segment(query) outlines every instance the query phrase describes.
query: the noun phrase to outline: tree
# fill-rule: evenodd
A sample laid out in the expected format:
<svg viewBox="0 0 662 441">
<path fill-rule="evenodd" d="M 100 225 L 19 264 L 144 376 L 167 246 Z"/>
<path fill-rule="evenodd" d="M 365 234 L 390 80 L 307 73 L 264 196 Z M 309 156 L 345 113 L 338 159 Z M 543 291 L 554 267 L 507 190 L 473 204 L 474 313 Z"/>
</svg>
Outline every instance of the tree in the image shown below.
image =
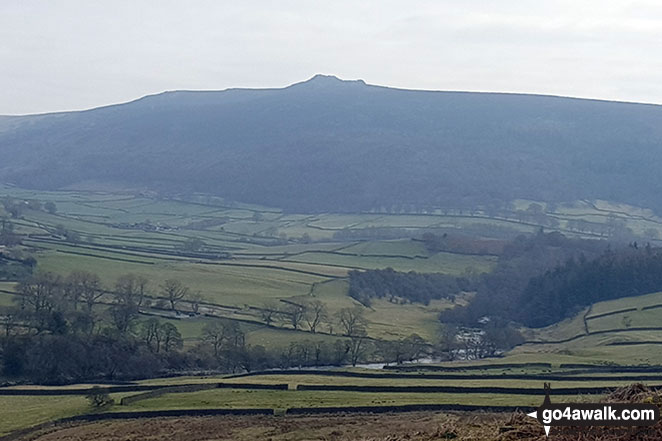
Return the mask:
<svg viewBox="0 0 662 441">
<path fill-rule="evenodd" d="M 44 208 L 47 212 L 51 214 L 55 214 L 57 212 L 57 208 L 55 203 L 51 201 L 49 201 L 44 204 Z"/>
<path fill-rule="evenodd" d="M 175 349 L 182 347 L 183 341 L 182 337 L 176 326 L 169 322 L 161 323 L 156 318 L 152 318 L 142 323 L 141 336 L 143 340 L 153 352 L 158 353 L 162 350 L 165 352 L 170 352 Z"/>
<path fill-rule="evenodd" d="M 79 243 L 81 240 L 80 234 L 78 232 L 70 230 L 66 230 L 64 237 L 67 242 L 75 243 Z"/>
<path fill-rule="evenodd" d="M 3 325 L 5 333 L 5 338 L 9 339 L 12 334 L 14 328 L 18 327 L 21 321 L 22 315 L 20 309 L 14 307 L 10 307 L 5 310 L 4 314 L 5 316 Z"/>
<path fill-rule="evenodd" d="M 163 344 L 163 350 L 166 352 L 171 352 L 172 350 L 181 348 L 183 345 L 183 340 L 181 335 L 176 326 L 171 323 L 167 323 L 161 324 L 161 329 Z"/>
<path fill-rule="evenodd" d="M 264 347 L 259 345 L 255 346 L 251 345 L 238 352 L 240 366 L 247 372 L 250 372 L 256 370 L 268 368 L 271 364 L 270 356 L 269 355 Z"/>
<path fill-rule="evenodd" d="M 61 316 L 55 317 L 53 313 L 61 311 L 65 304 L 62 288 L 62 278 L 58 275 L 48 272 L 34 275 L 17 285 L 17 290 L 21 295 L 19 300 L 21 308 L 30 314 L 32 318 L 32 324 L 38 333 L 54 326 L 62 331 L 62 323 Z"/>
<path fill-rule="evenodd" d="M 41 210 L 42 206 L 41 202 L 37 200 L 28 200 L 27 202 L 27 206 L 30 210 L 34 210 L 37 211 Z"/>
<path fill-rule="evenodd" d="M 385 362 L 394 362 L 399 365 L 405 361 L 412 361 L 420 358 L 425 354 L 427 346 L 427 342 L 422 338 L 416 334 L 411 334 L 410 336 L 393 341 L 381 341 L 377 343 L 377 350 L 382 356 Z"/>
<path fill-rule="evenodd" d="M 181 250 L 185 252 L 197 252 L 201 250 L 206 246 L 204 241 L 198 238 L 188 238 L 181 246 Z"/>
<path fill-rule="evenodd" d="M 411 361 L 417 360 L 428 354 L 427 353 L 428 347 L 428 343 L 422 337 L 415 333 L 414 333 L 402 340 L 403 343 L 406 349 L 406 360 Z"/>
<path fill-rule="evenodd" d="M 348 352 L 352 366 L 356 366 L 356 365 L 363 357 L 366 353 L 368 348 L 367 340 L 365 330 L 356 330 L 349 340 L 348 345 Z"/>
<path fill-rule="evenodd" d="M 495 352 L 509 350 L 518 345 L 522 344 L 525 340 L 519 331 L 510 325 L 497 320 L 492 320 L 486 325 L 482 338 L 488 347 L 493 349 L 489 355 L 494 355 Z"/>
<path fill-rule="evenodd" d="M 133 274 L 125 274 L 118 278 L 115 285 L 115 294 L 120 303 L 136 305 L 138 308 L 142 306 L 148 293 L 149 282 L 145 277 Z"/>
<path fill-rule="evenodd" d="M 110 313 L 111 321 L 116 330 L 122 335 L 127 334 L 132 327 L 134 321 L 138 314 L 137 306 L 133 304 L 115 304 L 110 307 Z"/>
<path fill-rule="evenodd" d="M 21 239 L 19 235 L 14 232 L 14 225 L 10 222 L 3 218 L 2 223 L 0 230 L 0 245 L 4 245 L 10 247 L 18 245 L 21 243 Z"/>
<path fill-rule="evenodd" d="M 104 388 L 98 386 L 94 386 L 86 396 L 89 402 L 92 407 L 99 408 L 109 404 L 113 403 L 113 401 L 110 397 L 108 390 Z"/>
<path fill-rule="evenodd" d="M 269 301 L 264 303 L 259 310 L 259 314 L 262 319 L 267 325 L 271 325 L 274 321 L 276 317 L 280 312 L 277 305 L 273 301 Z"/>
<path fill-rule="evenodd" d="M 215 357 L 220 357 L 222 353 L 230 348 L 234 348 L 243 347 L 245 342 L 245 338 L 243 333 L 236 322 L 223 320 L 224 321 L 216 321 L 212 324 L 208 325 L 203 328 L 203 341 L 204 341 L 211 345 Z"/>
<path fill-rule="evenodd" d="M 451 361 L 457 359 L 459 350 L 459 345 L 457 337 L 459 333 L 457 326 L 450 324 L 443 324 L 439 334 L 439 337 L 437 345 L 437 351 L 446 358 Z"/>
<path fill-rule="evenodd" d="M 189 288 L 183 285 L 179 280 L 171 279 L 167 279 L 161 287 L 161 292 L 162 296 L 166 298 L 170 304 L 171 310 L 175 310 L 178 302 L 185 298 L 188 294 Z"/>
<path fill-rule="evenodd" d="M 15 201 L 8 197 L 3 199 L 2 203 L 6 211 L 14 218 L 20 218 L 22 215 L 26 206 L 26 204 L 22 201 Z"/>
<path fill-rule="evenodd" d="M 93 308 L 97 301 L 104 294 L 98 274 L 91 273 L 86 271 L 73 271 L 67 278 L 65 284 L 68 297 L 76 311 L 79 301 L 84 302 L 88 314 L 92 313 Z"/>
<path fill-rule="evenodd" d="M 292 324 L 293 329 L 297 330 L 302 322 L 304 318 L 306 311 L 305 306 L 292 303 L 287 303 L 283 308 L 281 312 L 283 316 L 287 317 L 289 324 Z"/>
<path fill-rule="evenodd" d="M 315 333 L 317 328 L 322 322 L 328 318 L 328 312 L 326 307 L 324 303 L 318 300 L 313 300 L 306 305 L 304 317 L 312 333 Z"/>
<path fill-rule="evenodd" d="M 151 318 L 141 323 L 141 329 L 140 335 L 142 339 L 147 345 L 152 350 L 157 353 L 160 351 L 161 343 L 163 335 L 160 323 L 158 319 L 154 318 Z"/>
<path fill-rule="evenodd" d="M 53 233 L 58 236 L 63 237 L 66 235 L 67 231 L 63 224 L 57 224 L 54 229 Z"/>
<path fill-rule="evenodd" d="M 204 300 L 204 298 L 199 290 L 189 295 L 188 299 L 191 306 L 191 309 L 193 313 L 198 314 L 200 305 Z"/>
<path fill-rule="evenodd" d="M 367 321 L 364 316 L 363 310 L 359 305 L 351 308 L 344 308 L 339 311 L 337 315 L 338 321 L 346 336 L 352 336 L 365 334 L 367 325 Z"/>
</svg>

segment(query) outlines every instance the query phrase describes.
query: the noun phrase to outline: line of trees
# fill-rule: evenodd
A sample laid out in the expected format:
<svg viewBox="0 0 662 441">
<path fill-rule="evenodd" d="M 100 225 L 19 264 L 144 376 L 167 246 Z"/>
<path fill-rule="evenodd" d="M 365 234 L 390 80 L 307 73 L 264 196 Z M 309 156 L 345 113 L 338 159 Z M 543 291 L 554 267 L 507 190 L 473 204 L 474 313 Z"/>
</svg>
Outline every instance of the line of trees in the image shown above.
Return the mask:
<svg viewBox="0 0 662 441">
<path fill-rule="evenodd" d="M 531 279 L 520 295 L 520 307 L 512 318 L 528 326 L 541 327 L 562 320 L 580 309 L 593 303 L 623 297 L 635 296 L 655 292 L 662 290 L 662 249 L 654 249 L 648 245 L 641 249 L 634 242 L 630 247 L 618 251 L 608 250 L 596 259 L 590 260 L 583 258 L 577 260 L 571 259 L 551 270 Z"/>
<path fill-rule="evenodd" d="M 330 334 L 333 332 L 333 326 L 332 319 L 325 304 L 317 299 L 295 303 L 290 301 L 283 302 L 279 305 L 274 302 L 266 302 L 260 310 L 261 318 L 269 325 L 291 326 L 294 330 L 303 330 L 305 326 L 312 333 L 317 333 L 324 324 L 327 328 Z"/>
<path fill-rule="evenodd" d="M 1 199 L 0 203 L 6 212 L 13 218 L 20 218 L 27 209 L 39 211 L 44 211 L 51 214 L 55 214 L 57 211 L 56 203 L 49 201 L 43 203 L 38 200 L 30 199 L 25 200 L 21 199 L 17 199 L 7 196 Z"/>
<path fill-rule="evenodd" d="M 432 299 L 454 299 L 456 294 L 465 291 L 472 291 L 476 288 L 474 281 L 469 278 L 452 276 L 436 273 L 399 272 L 390 268 L 382 270 L 349 271 L 349 295 L 364 305 L 369 306 L 372 298 L 385 298 L 393 303 L 412 302 L 422 303 L 428 305 Z"/>
<path fill-rule="evenodd" d="M 493 272 L 482 274 L 476 282 L 476 294 L 467 306 L 457 306 L 440 314 L 441 323 L 457 323 L 466 326 L 476 326 L 482 317 L 500 318 L 504 320 L 515 320 L 523 302 L 522 294 L 531 279 L 541 275 L 569 259 L 579 259 L 583 257 L 588 260 L 595 258 L 608 248 L 607 242 L 594 240 L 571 239 L 557 232 L 545 233 L 541 230 L 537 234 L 526 236 L 519 236 L 505 245 Z"/>
<path fill-rule="evenodd" d="M 76 271 L 64 276 L 46 272 L 37 273 L 16 285 L 18 304 L 2 310 L 2 330 L 0 336 L 0 367 L 4 376 L 44 383 L 63 383 L 97 379 L 128 379 L 143 378 L 171 372 L 210 370 L 228 372 L 248 371 L 275 367 L 282 368 L 306 366 L 354 364 L 370 360 L 400 362 L 420 356 L 429 345 L 418 336 L 391 342 L 381 342 L 367 337 L 367 323 L 362 306 L 343 309 L 331 316 L 323 302 L 314 299 L 301 303 L 283 303 L 272 319 L 286 321 L 291 328 L 311 330 L 311 337 L 282 347 L 267 347 L 247 343 L 245 333 L 238 321 L 218 318 L 205 326 L 199 339 L 187 346 L 178 328 L 171 321 L 140 315 L 158 296 L 164 307 L 177 311 L 180 302 L 186 301 L 186 309 L 193 308 L 191 298 L 197 295 L 179 281 L 167 280 L 157 287 L 140 275 L 128 274 L 118 277 L 110 290 L 104 287 L 98 275 L 84 271 Z M 339 337 L 332 340 L 325 336 L 312 336 L 325 326 Z"/>
</svg>

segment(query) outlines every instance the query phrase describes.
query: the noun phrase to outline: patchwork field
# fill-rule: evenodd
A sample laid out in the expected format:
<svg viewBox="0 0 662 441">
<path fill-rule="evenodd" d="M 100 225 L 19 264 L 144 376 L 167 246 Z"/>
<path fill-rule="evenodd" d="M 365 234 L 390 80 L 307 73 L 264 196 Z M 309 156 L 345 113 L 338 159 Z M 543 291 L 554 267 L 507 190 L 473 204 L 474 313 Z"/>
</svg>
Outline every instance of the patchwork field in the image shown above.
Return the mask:
<svg viewBox="0 0 662 441">
<path fill-rule="evenodd" d="M 601 361 L 619 364 L 632 364 L 653 365 L 662 364 L 662 352 L 660 348 L 662 344 L 662 293 L 654 293 L 646 295 L 619 299 L 597 303 L 579 313 L 574 317 L 546 328 L 526 332 L 529 343 L 516 348 L 511 353 L 518 356 L 520 360 L 540 358 L 540 354 L 544 354 L 551 360 L 562 356 L 576 361 L 593 363 Z"/>
<path fill-rule="evenodd" d="M 301 340 L 333 342 L 341 338 L 323 323 L 315 334 L 283 324 L 266 324 L 259 308 L 316 299 L 324 303 L 330 316 L 359 304 L 348 296 L 348 271 L 391 267 L 397 270 L 464 275 L 490 271 L 496 263 L 495 255 L 430 252 L 416 237 L 428 231 L 469 231 L 476 236 L 499 239 L 506 234 L 535 231 L 541 227 L 529 218 L 447 210 L 428 213 L 297 214 L 201 196 L 181 200 L 129 193 L 79 192 L 35 192 L 3 187 L 1 195 L 56 203 L 56 213 L 27 208 L 14 222 L 16 230 L 25 235 L 25 250 L 36 257 L 38 270 L 64 274 L 78 269 L 98 273 L 105 288 L 112 289 L 117 278 L 130 272 L 151 280 L 148 295 L 153 305 L 142 312 L 177 326 L 188 346 L 199 342 L 204 327 L 222 318 L 239 322 L 248 343 L 277 349 Z M 62 418 L 99 413 L 200 411 L 232 409 L 263 409 L 281 414 L 295 408 L 355 408 L 365 406 L 436 406 L 447 410 L 454 406 L 535 406 L 541 402 L 543 381 L 564 392 L 555 395 L 555 400 L 576 400 L 638 381 L 662 386 L 662 371 L 628 371 L 634 365 L 662 366 L 662 293 L 595 304 L 562 323 L 543 329 L 523 330 L 528 342 L 499 358 L 476 362 L 413 366 L 401 372 L 390 370 L 345 370 L 346 375 L 305 372 L 268 372 L 247 376 L 195 376 L 145 380 L 135 385 L 153 388 L 204 384 L 207 390 L 167 391 L 123 405 L 119 401 L 142 392 L 111 392 L 115 405 L 98 410 L 90 408 L 82 392 L 72 395 L 7 395 L 0 388 L 0 434 Z M 432 301 L 430 305 L 398 304 L 377 298 L 364 310 L 369 338 L 395 340 L 415 333 L 433 343 L 439 332 L 438 312 L 465 303 L 468 292 L 453 301 Z M 651 233 L 662 221 L 648 212 L 598 201 L 557 207 L 547 215 L 555 218 L 564 234 L 601 238 L 600 226 L 619 218 L 633 231 Z M 165 279 L 176 279 L 202 295 L 201 315 L 172 314 L 159 307 L 159 287 Z M 16 303 L 15 281 L 0 281 L 0 309 Z M 31 387 L 38 390 L 88 389 L 91 385 L 71 385 L 64 387 Z M 263 390 L 250 385 L 285 385 L 285 390 Z M 532 201 L 518 201 L 513 209 L 526 210 Z M 583 219 L 595 228 L 578 229 L 576 219 Z"/>
<path fill-rule="evenodd" d="M 131 385 L 107 386 L 115 404 L 98 409 L 91 407 L 84 397 L 90 384 L 55 387 L 26 387 L 0 388 L 0 410 L 4 418 L 0 422 L 0 435 L 46 422 L 77 415 L 92 415 L 95 419 L 112 417 L 129 418 L 152 418 L 170 415 L 204 415 L 226 411 L 251 412 L 251 409 L 284 415 L 289 419 L 298 413 L 382 412 L 391 408 L 399 411 L 423 409 L 446 411 L 472 408 L 511 413 L 519 407 L 525 409 L 538 406 L 544 397 L 543 382 L 551 382 L 554 401 L 595 401 L 616 387 L 625 386 L 642 377 L 648 385 L 659 387 L 662 383 L 662 372 L 633 373 L 618 367 L 607 373 L 597 367 L 589 372 L 585 369 L 510 364 L 502 367 L 494 363 L 474 364 L 467 370 L 457 365 L 447 372 L 434 371 L 406 372 L 356 369 L 348 370 L 298 372 L 294 371 L 257 373 L 253 375 L 202 377 L 179 377 L 147 380 L 135 383 L 135 387 L 150 387 L 152 391 L 114 392 L 117 388 L 131 388 Z M 264 390 L 271 385 L 282 390 Z M 43 391 L 49 395 L 36 395 Z"/>
<path fill-rule="evenodd" d="M 200 292 L 205 302 L 216 306 L 213 314 L 232 319 L 239 319 L 252 335 L 270 341 L 288 340 L 293 334 L 272 328 L 258 329 L 261 320 L 256 309 L 268 302 L 318 298 L 326 303 L 331 314 L 356 303 L 346 296 L 347 284 L 342 281 L 352 269 L 376 269 L 390 267 L 401 271 L 436 272 L 457 275 L 490 271 L 496 261 L 496 256 L 429 252 L 421 242 L 407 238 L 428 231 L 467 231 L 487 237 L 534 231 L 540 227 L 533 218 L 521 216 L 535 201 L 515 201 L 512 216 L 450 210 L 419 213 L 312 214 L 289 214 L 276 209 L 243 204 L 205 195 L 166 199 L 136 192 L 34 191 L 0 186 L 0 196 L 56 204 L 56 212 L 26 207 L 20 218 L 14 221 L 17 232 L 29 235 L 24 244 L 35 251 L 39 270 L 65 274 L 76 269 L 98 273 L 106 287 L 111 288 L 120 275 L 131 273 L 143 276 L 151 281 L 151 296 L 157 297 L 160 284 L 166 279 L 178 279 L 193 291 Z M 589 228 L 573 230 L 577 218 L 596 225 L 617 219 L 636 232 L 652 231 L 662 225 L 662 221 L 645 210 L 598 201 L 552 207 L 548 215 L 557 219 L 559 229 L 566 234 L 591 237 L 599 234 Z M 430 308 L 375 302 L 367 312 L 370 337 L 389 339 L 403 337 L 415 332 L 427 339 L 434 339 L 438 329 L 436 313 L 453 305 L 441 303 Z M 188 341 L 197 339 L 205 320 L 173 320 Z M 0 306 L 12 304 L 12 284 L 4 283 L 0 288 Z M 619 317 L 634 327 L 655 317 L 654 311 L 648 311 L 649 317 Z M 591 321 L 591 329 L 614 325 L 604 320 Z M 197 249 L 186 249 L 192 239 L 199 241 Z M 576 329 L 563 326 L 565 332 L 575 335 Z"/>
</svg>

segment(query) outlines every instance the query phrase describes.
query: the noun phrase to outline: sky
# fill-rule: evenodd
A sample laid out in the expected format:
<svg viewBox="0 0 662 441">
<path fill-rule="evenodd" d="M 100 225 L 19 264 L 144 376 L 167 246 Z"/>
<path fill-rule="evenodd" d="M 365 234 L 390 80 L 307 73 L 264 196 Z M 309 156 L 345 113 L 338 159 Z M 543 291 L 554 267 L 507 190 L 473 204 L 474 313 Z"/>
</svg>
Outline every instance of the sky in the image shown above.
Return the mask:
<svg viewBox="0 0 662 441">
<path fill-rule="evenodd" d="M 179 89 L 216 90 L 237 87 L 283 87 L 320 73 L 398 88 L 534 93 L 662 104 L 662 3 L 658 0 L 617 1 L 603 0 L 401 0 L 280 0 L 276 1 L 130 0 L 0 0 L 0 115 L 38 113 L 89 108 L 136 99 L 144 95 Z"/>
</svg>

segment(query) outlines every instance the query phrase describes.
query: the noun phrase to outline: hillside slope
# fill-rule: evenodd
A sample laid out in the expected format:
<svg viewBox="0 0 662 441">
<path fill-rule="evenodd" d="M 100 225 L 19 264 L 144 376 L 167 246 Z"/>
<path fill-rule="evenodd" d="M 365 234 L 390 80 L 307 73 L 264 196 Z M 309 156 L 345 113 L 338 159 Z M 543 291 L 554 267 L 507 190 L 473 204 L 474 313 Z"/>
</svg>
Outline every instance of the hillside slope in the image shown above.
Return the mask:
<svg viewBox="0 0 662 441">
<path fill-rule="evenodd" d="M 662 106 L 595 101 L 544 96 L 398 90 L 318 75 L 308 81 L 280 89 L 245 90 L 237 89 L 214 92 L 167 92 L 128 103 L 79 112 L 0 118 L 0 181 L 49 190 L 91 180 L 177 192 L 200 191 L 214 193 L 237 200 L 301 211 L 347 211 L 380 208 L 424 208 L 432 206 L 471 206 L 502 203 L 519 197 L 549 202 L 599 198 L 662 210 L 658 189 L 662 183 Z"/>
</svg>

